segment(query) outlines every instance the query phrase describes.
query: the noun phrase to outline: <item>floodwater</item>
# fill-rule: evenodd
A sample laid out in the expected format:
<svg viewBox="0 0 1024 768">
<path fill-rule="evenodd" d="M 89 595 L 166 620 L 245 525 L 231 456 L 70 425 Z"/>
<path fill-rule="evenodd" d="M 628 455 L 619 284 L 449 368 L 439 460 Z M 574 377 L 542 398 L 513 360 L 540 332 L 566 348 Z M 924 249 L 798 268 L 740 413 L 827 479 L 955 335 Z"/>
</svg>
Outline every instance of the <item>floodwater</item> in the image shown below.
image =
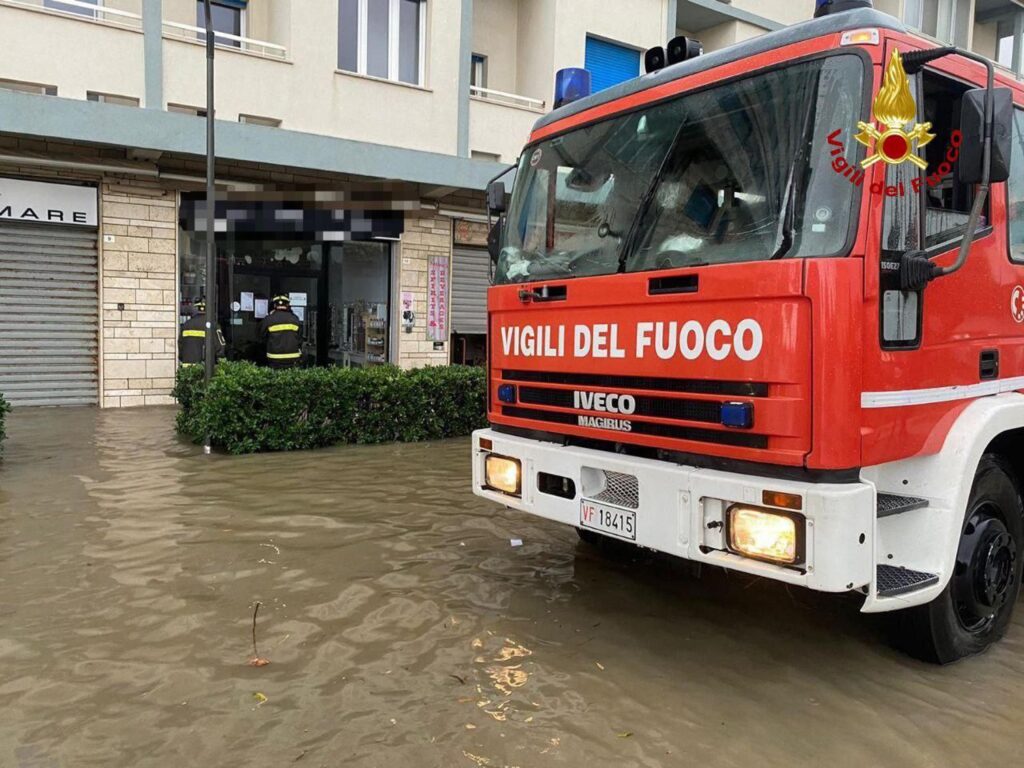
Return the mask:
<svg viewBox="0 0 1024 768">
<path fill-rule="evenodd" d="M 664 558 L 614 559 L 580 544 L 574 531 L 496 508 L 469 493 L 468 440 L 246 457 L 205 456 L 173 435 L 173 408 L 99 412 L 92 409 L 15 411 L 0 476 L 0 766 L 7 768 L 66 766 L 584 766 L 978 766 L 1018 764 L 1024 740 L 1024 609 L 1003 644 L 982 657 L 940 670 L 905 658 L 885 645 L 883 623 L 857 614 L 857 603 L 716 572 L 697 573 Z M 257 652 L 272 663 L 252 668 L 251 618 L 258 600 Z"/>
</svg>

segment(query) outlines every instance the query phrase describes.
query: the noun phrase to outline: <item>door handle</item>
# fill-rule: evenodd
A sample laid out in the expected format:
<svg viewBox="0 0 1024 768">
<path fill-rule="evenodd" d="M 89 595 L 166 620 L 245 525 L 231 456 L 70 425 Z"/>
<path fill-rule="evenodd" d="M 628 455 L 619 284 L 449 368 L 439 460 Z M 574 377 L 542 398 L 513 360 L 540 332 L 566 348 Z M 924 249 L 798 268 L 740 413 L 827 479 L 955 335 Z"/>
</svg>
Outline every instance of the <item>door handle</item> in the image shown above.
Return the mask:
<svg viewBox="0 0 1024 768">
<path fill-rule="evenodd" d="M 983 350 L 980 355 L 979 373 L 981 381 L 998 379 L 999 373 L 999 350 Z"/>
</svg>

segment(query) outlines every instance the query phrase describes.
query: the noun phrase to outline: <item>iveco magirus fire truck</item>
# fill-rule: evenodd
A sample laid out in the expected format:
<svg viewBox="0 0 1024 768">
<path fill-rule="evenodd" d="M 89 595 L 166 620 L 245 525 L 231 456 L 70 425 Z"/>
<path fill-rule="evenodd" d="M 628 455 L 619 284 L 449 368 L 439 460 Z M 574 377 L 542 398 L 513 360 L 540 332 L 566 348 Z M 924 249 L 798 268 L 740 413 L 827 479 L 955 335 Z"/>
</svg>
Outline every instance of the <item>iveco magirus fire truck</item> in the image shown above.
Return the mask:
<svg viewBox="0 0 1024 768">
<path fill-rule="evenodd" d="M 501 180 L 489 186 L 495 283 L 489 292 L 489 428 L 473 435 L 474 492 L 503 505 L 578 528 L 584 540 L 619 539 L 686 559 L 825 592 L 862 594 L 864 612 L 896 612 L 898 643 L 918 657 L 944 663 L 979 652 L 1004 635 L 1020 590 L 1024 540 L 1024 222 L 1024 184 L 1024 87 L 977 54 L 940 45 L 863 3 L 820 0 L 817 18 L 708 55 L 686 39 L 647 53 L 648 74 L 558 108 L 536 123 L 507 202 Z"/>
</svg>

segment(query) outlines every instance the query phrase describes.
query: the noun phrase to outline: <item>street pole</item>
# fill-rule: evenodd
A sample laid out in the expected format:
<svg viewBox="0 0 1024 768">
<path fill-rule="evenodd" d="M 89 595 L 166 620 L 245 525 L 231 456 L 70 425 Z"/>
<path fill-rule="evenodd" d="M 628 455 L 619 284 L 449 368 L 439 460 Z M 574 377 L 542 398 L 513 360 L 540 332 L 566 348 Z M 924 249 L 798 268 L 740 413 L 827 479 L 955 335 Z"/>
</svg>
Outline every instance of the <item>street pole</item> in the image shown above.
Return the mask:
<svg viewBox="0 0 1024 768">
<path fill-rule="evenodd" d="M 204 0 L 207 68 L 207 99 L 206 122 L 207 134 L 206 195 L 206 307 L 205 362 L 205 382 L 208 387 L 213 376 L 216 360 L 217 339 L 218 295 L 216 266 L 215 227 L 215 139 L 214 116 L 214 61 L 215 43 L 212 21 L 211 0 Z M 207 434 L 203 451 L 210 455 L 212 447 L 212 438 Z"/>
</svg>

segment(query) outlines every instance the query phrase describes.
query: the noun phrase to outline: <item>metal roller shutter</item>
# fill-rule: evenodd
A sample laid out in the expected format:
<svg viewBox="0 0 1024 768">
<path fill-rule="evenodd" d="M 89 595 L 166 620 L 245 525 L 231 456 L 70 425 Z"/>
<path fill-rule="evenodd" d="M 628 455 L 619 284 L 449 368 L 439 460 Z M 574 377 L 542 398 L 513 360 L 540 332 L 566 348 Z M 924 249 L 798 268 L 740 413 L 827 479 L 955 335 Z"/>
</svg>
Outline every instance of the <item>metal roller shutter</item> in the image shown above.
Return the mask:
<svg viewBox="0 0 1024 768">
<path fill-rule="evenodd" d="M 455 247 L 453 251 L 453 271 L 451 309 L 452 331 L 459 334 L 487 334 L 487 291 L 490 284 L 489 261 L 488 252 L 484 249 L 460 247 Z"/>
<path fill-rule="evenodd" d="M 635 49 L 598 38 L 587 36 L 585 48 L 585 67 L 591 74 L 591 90 L 595 93 L 640 75 L 640 52 Z"/>
<path fill-rule="evenodd" d="M 0 391 L 13 406 L 46 405 L 95 405 L 98 399 L 98 266 L 96 232 L 92 228 L 0 224 Z"/>
</svg>

